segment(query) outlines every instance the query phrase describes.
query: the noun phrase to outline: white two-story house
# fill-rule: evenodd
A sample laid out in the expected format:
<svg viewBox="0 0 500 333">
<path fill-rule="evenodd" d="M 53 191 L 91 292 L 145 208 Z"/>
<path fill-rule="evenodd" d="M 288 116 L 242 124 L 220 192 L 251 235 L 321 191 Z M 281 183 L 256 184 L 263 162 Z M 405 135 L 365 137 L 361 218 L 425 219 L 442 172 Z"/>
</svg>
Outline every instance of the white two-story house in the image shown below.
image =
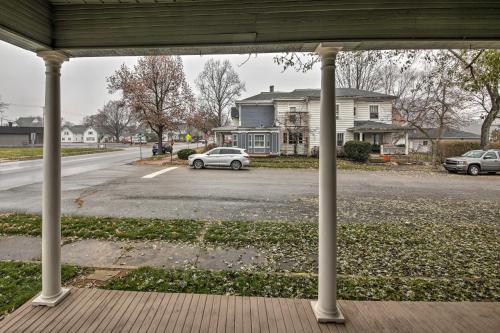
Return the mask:
<svg viewBox="0 0 500 333">
<path fill-rule="evenodd" d="M 236 109 L 232 110 L 232 125 L 214 129 L 218 145 L 231 145 L 246 149 L 250 153 L 277 154 L 294 154 L 309 155 L 319 148 L 320 110 L 320 89 L 297 89 L 291 92 L 277 92 L 271 90 L 236 102 Z M 395 145 L 397 141 L 403 138 L 405 128 L 393 123 L 392 115 L 394 96 L 373 92 L 349 88 L 336 88 L 337 146 L 343 146 L 348 140 L 360 140 L 372 143 L 373 151 L 379 151 L 381 146 L 390 147 Z"/>
<path fill-rule="evenodd" d="M 74 126 L 63 126 L 61 130 L 61 143 L 98 143 L 98 134 L 93 128 L 80 125 L 76 125 Z"/>
</svg>

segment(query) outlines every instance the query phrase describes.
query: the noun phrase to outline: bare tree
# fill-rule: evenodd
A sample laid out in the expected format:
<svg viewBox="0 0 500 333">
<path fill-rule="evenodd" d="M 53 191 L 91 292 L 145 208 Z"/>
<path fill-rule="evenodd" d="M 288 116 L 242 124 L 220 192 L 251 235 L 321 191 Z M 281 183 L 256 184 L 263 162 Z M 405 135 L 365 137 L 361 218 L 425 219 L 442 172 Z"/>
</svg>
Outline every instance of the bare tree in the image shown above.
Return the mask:
<svg viewBox="0 0 500 333">
<path fill-rule="evenodd" d="M 459 127 L 464 122 L 465 114 L 464 107 L 468 102 L 467 96 L 462 91 L 456 80 L 457 67 L 445 52 L 440 52 L 432 56 L 431 66 L 428 70 L 413 74 L 413 78 L 406 87 L 404 95 L 400 96 L 398 104 L 399 110 L 407 124 L 415 128 L 425 136 L 432 145 L 432 163 L 435 168 L 438 155 L 439 144 L 446 129 Z"/>
<path fill-rule="evenodd" d="M 130 108 L 126 105 L 124 101 L 109 101 L 99 110 L 97 114 L 86 118 L 83 122 L 88 126 L 93 127 L 100 135 L 100 139 L 106 134 L 114 137 L 116 142 L 119 142 L 124 132 L 133 121 L 133 114 Z"/>
<path fill-rule="evenodd" d="M 203 133 L 205 137 L 211 132 L 213 128 L 217 126 L 218 119 L 206 106 L 202 101 L 198 101 L 197 107 L 195 112 L 188 118 L 188 125 L 195 128 Z M 208 146 L 208 140 L 205 141 L 205 146 Z"/>
<path fill-rule="evenodd" d="M 163 133 L 167 130 L 177 130 L 181 124 L 185 124 L 189 114 L 194 111 L 194 97 L 186 80 L 181 58 L 172 56 L 150 56 L 140 58 L 134 68 L 128 68 L 125 64 L 112 76 L 108 78 L 108 88 L 111 93 L 121 90 L 126 105 L 131 108 L 137 120 L 147 124 L 158 137 L 158 153 L 162 155 Z"/>
<path fill-rule="evenodd" d="M 336 61 L 336 86 L 342 88 L 353 88 L 372 91 L 384 91 L 384 77 L 386 73 L 387 66 L 396 67 L 401 71 L 412 64 L 417 57 L 417 53 L 413 51 L 404 52 L 400 51 L 353 51 L 339 52 Z M 294 52 L 273 57 L 275 63 L 283 67 L 283 71 L 292 68 L 298 71 L 306 72 L 312 69 L 320 60 L 319 56 L 314 53 L 292 53 Z"/>
<path fill-rule="evenodd" d="M 3 123 L 3 117 L 7 109 L 9 104 L 2 102 L 1 97 L 0 95 L 0 127 Z"/>
<path fill-rule="evenodd" d="M 486 149 L 489 143 L 489 134 L 492 123 L 500 114 L 500 50 L 464 50 L 460 51 L 452 50 L 448 51 L 452 54 L 457 61 L 462 74 L 459 79 L 464 89 L 473 94 L 476 104 L 480 106 L 485 114 L 483 123 L 481 129 L 481 140 L 480 145 L 481 149 Z"/>
<path fill-rule="evenodd" d="M 245 89 L 245 84 L 241 82 L 237 73 L 233 68 L 231 64 L 228 60 L 222 61 L 210 59 L 205 63 L 203 71 L 199 75 L 195 82 L 200 93 L 200 97 L 202 101 L 203 107 L 207 112 L 216 117 L 217 121 L 216 125 L 219 127 L 225 125 L 229 118 L 229 110 L 232 105 Z"/>
</svg>

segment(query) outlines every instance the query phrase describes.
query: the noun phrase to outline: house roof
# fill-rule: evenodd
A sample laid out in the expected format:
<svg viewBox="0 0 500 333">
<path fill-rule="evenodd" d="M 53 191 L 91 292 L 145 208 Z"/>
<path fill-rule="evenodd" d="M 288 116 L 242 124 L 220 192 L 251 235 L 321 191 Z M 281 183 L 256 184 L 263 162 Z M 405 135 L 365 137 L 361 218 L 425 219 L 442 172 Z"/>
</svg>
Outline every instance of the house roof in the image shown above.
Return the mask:
<svg viewBox="0 0 500 333">
<path fill-rule="evenodd" d="M 77 134 L 83 134 L 87 128 L 86 126 L 82 125 L 75 125 L 68 128 L 74 133 Z"/>
<path fill-rule="evenodd" d="M 39 133 L 43 133 L 43 127 L 23 127 L 19 126 L 15 127 L 5 126 L 1 126 L 0 129 L 0 135 L 3 134 L 22 134 Z"/>
<path fill-rule="evenodd" d="M 399 130 L 403 130 L 406 128 L 405 127 L 398 125 L 394 124 L 390 124 L 373 121 L 367 120 L 369 121 L 354 121 L 354 127 L 348 129 L 348 130 L 353 131 L 360 132 L 373 130 L 371 131 L 384 131 Z"/>
<path fill-rule="evenodd" d="M 14 122 L 20 127 L 43 127 L 43 118 L 39 116 L 34 116 L 36 117 L 20 117 Z"/>
<path fill-rule="evenodd" d="M 480 135 L 455 129 L 448 128 L 443 131 L 441 138 L 448 139 L 480 139 Z M 427 136 L 419 130 L 412 131 L 409 135 L 409 139 L 428 139 L 428 136 L 432 138 L 437 138 L 438 134 L 438 128 L 428 128 L 424 131 L 428 134 Z"/>
<path fill-rule="evenodd" d="M 272 101 L 278 99 L 296 99 L 315 98 L 319 98 L 321 94 L 321 89 L 296 89 L 290 92 L 262 92 L 256 95 L 247 98 L 238 102 L 247 102 Z M 336 88 L 336 97 L 351 98 L 387 99 L 390 100 L 397 98 L 395 96 L 369 91 L 351 88 Z"/>
</svg>

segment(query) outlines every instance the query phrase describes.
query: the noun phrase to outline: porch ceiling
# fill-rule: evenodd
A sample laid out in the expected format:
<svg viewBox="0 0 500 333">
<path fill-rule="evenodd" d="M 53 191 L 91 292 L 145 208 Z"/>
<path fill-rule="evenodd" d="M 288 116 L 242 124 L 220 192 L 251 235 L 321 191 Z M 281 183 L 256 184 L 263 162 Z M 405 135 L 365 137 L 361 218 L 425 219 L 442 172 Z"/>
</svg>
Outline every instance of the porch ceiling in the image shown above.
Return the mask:
<svg viewBox="0 0 500 333">
<path fill-rule="evenodd" d="M 492 0 L 391 1 L 375 0 L 354 1 L 344 0 L 329 1 L 311 0 L 262 0 L 250 1 L 204 0 L 196 1 L 148 0 L 19 0 L 0 2 L 0 38 L 23 48 L 34 51 L 50 49 L 60 49 L 72 56 L 93 56 L 138 55 L 158 53 L 186 54 L 271 52 L 286 51 L 313 51 L 320 40 L 336 42 L 347 50 L 365 49 L 446 48 L 500 48 L 500 2 Z"/>
</svg>

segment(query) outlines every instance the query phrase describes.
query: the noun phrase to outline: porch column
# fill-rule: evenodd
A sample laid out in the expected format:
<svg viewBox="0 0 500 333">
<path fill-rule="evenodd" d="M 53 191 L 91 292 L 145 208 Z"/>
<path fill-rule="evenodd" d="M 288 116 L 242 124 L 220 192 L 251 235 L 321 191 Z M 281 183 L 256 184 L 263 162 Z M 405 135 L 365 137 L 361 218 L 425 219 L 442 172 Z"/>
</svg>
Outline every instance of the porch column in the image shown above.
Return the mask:
<svg viewBox="0 0 500 333">
<path fill-rule="evenodd" d="M 319 264 L 318 287 L 318 301 L 311 303 L 318 322 L 329 322 L 344 323 L 343 315 L 337 306 L 336 287 L 337 248 L 336 191 L 336 115 L 335 86 L 335 60 L 340 48 L 323 43 L 319 45 L 316 51 L 320 56 L 322 61 L 321 74 L 320 132 L 319 199 Z"/>
<path fill-rule="evenodd" d="M 64 54 L 54 51 L 44 51 L 37 54 L 45 61 L 46 68 L 44 129 L 43 156 L 43 169 L 42 244 L 42 290 L 39 296 L 33 301 L 34 305 L 54 306 L 70 293 L 68 289 L 61 288 L 61 228 L 60 224 L 61 206 L 61 145 L 60 141 L 61 125 L 60 94 L 60 71 L 62 63 L 68 59 Z"/>
<path fill-rule="evenodd" d="M 364 141 L 364 136 L 363 132 L 360 132 L 360 141 Z"/>
<path fill-rule="evenodd" d="M 405 130 L 405 155 L 409 155 L 409 137 L 408 130 Z"/>
</svg>

